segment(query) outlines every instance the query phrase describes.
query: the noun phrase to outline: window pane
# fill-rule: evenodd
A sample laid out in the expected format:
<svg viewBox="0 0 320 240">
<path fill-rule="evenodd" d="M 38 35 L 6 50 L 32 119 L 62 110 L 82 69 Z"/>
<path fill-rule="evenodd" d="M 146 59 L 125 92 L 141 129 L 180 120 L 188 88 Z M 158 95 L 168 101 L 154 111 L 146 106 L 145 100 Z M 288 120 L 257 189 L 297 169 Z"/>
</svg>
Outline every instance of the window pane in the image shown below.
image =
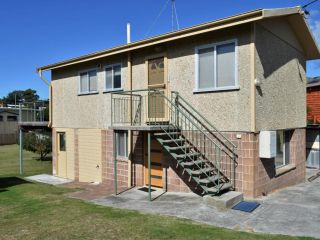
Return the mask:
<svg viewBox="0 0 320 240">
<path fill-rule="evenodd" d="M 290 143 L 292 132 L 290 131 L 277 131 L 277 155 L 275 159 L 275 165 L 276 167 L 280 167 L 286 165 L 290 163 Z"/>
<path fill-rule="evenodd" d="M 201 89 L 206 88 L 210 88 L 214 87 L 214 49 L 213 47 L 211 48 L 203 49 L 199 49 L 198 53 L 199 59 L 199 88 Z"/>
<path fill-rule="evenodd" d="M 118 66 L 114 66 L 113 71 L 114 69 L 114 88 L 121 88 L 121 67 L 119 64 Z"/>
<path fill-rule="evenodd" d="M 88 92 L 88 77 L 87 73 L 81 73 L 80 76 L 80 92 Z"/>
<path fill-rule="evenodd" d="M 61 151 L 65 151 L 66 149 L 65 134 L 66 133 L 59 133 L 59 150 Z"/>
<path fill-rule="evenodd" d="M 284 155 L 283 150 L 284 142 L 283 131 L 277 131 L 277 154 L 275 160 L 275 166 L 278 167 L 283 166 L 283 159 L 284 159 L 283 157 Z"/>
<path fill-rule="evenodd" d="M 124 132 L 118 132 L 117 135 L 117 156 L 126 157 L 127 157 L 127 134 Z"/>
<path fill-rule="evenodd" d="M 112 89 L 112 68 L 107 68 L 105 69 L 106 73 L 106 89 Z"/>
<path fill-rule="evenodd" d="M 290 145 L 291 135 L 291 131 L 285 131 L 285 137 L 284 135 L 285 140 L 284 138 L 285 142 L 285 147 L 284 145 L 285 151 L 284 149 L 285 153 L 284 164 L 285 165 L 289 164 L 290 156 Z"/>
<path fill-rule="evenodd" d="M 89 71 L 89 90 L 92 91 L 97 91 L 97 74 L 96 70 L 92 70 L 94 71 Z"/>
<path fill-rule="evenodd" d="M 230 44 L 225 44 L 217 46 L 216 50 L 217 52 L 217 58 L 217 87 L 235 86 L 235 43 L 228 43 Z"/>
</svg>

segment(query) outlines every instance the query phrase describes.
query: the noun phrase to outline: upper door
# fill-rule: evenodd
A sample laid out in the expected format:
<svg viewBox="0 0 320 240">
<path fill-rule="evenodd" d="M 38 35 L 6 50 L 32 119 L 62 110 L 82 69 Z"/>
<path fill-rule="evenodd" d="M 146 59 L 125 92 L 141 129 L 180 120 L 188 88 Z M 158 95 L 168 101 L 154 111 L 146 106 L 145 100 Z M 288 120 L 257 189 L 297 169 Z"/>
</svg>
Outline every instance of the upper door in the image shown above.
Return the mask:
<svg viewBox="0 0 320 240">
<path fill-rule="evenodd" d="M 166 65 L 166 58 L 163 56 L 159 57 L 153 58 L 147 60 L 148 74 L 147 73 L 148 81 L 148 88 L 156 88 L 161 91 L 162 94 L 167 95 L 167 88 Z M 150 93 L 148 97 L 148 121 L 152 122 L 155 121 L 167 121 L 167 113 L 165 105 L 165 101 L 162 96 L 156 93 Z"/>
</svg>

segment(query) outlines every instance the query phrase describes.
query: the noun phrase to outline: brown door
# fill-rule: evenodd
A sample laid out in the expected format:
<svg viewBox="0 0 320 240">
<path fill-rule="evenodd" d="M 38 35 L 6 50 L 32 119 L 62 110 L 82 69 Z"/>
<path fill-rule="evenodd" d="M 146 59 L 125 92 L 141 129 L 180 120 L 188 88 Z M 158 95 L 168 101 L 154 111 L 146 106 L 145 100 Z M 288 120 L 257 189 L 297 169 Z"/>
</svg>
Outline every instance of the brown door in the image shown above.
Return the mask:
<svg viewBox="0 0 320 240">
<path fill-rule="evenodd" d="M 151 145 L 150 143 L 151 149 L 150 148 L 151 154 L 151 165 L 150 163 L 151 171 L 151 186 L 163 188 L 163 164 L 162 166 L 163 161 L 163 154 L 161 145 L 154 139 L 151 139 Z M 145 149 L 144 153 L 145 159 L 145 184 L 149 186 L 148 163 L 148 149 L 147 134 L 145 134 L 145 144 L 144 149 Z"/>
<path fill-rule="evenodd" d="M 163 57 L 156 57 L 158 58 L 148 59 L 148 88 L 156 88 L 160 90 L 164 94 L 166 94 L 166 88 L 167 84 L 166 83 L 165 58 Z M 166 119 L 166 114 L 165 101 L 162 96 L 156 93 L 150 93 L 148 97 L 148 117 L 149 121 L 165 121 Z"/>
</svg>

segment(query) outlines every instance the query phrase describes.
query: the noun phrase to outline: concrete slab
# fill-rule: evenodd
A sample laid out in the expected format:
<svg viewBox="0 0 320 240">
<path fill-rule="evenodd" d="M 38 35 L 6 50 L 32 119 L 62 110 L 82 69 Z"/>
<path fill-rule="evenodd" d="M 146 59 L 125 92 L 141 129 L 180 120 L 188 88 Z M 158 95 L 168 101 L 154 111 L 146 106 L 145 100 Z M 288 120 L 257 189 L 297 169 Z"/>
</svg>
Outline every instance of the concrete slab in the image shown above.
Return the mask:
<svg viewBox="0 0 320 240">
<path fill-rule="evenodd" d="M 192 193 L 167 193 L 160 195 L 153 201 L 149 202 L 147 193 L 132 189 L 116 196 L 103 197 L 92 201 L 96 204 L 118 208 L 136 210 L 147 213 L 153 213 L 189 219 L 200 222 L 226 228 L 248 231 L 276 234 L 280 234 L 298 236 L 306 236 L 320 238 L 320 177 L 312 182 L 307 182 L 291 187 L 282 190 L 257 200 L 262 204 L 252 213 L 247 213 L 230 209 L 221 209 L 214 206 L 207 206 L 200 196 Z M 307 177 L 317 173 L 316 169 L 311 172 L 307 169 Z"/>
<path fill-rule="evenodd" d="M 211 196 L 207 195 L 203 197 L 204 202 L 209 206 L 215 206 L 219 208 L 230 208 L 232 207 L 243 200 L 243 193 L 234 191 L 230 191 L 226 193 L 225 193 L 220 196 Z"/>
<path fill-rule="evenodd" d="M 72 180 L 59 177 L 50 175 L 48 174 L 39 174 L 41 175 L 37 175 L 26 177 L 24 178 L 27 180 L 29 180 L 44 183 L 52 185 L 57 185 L 64 184 L 72 182 Z"/>
</svg>

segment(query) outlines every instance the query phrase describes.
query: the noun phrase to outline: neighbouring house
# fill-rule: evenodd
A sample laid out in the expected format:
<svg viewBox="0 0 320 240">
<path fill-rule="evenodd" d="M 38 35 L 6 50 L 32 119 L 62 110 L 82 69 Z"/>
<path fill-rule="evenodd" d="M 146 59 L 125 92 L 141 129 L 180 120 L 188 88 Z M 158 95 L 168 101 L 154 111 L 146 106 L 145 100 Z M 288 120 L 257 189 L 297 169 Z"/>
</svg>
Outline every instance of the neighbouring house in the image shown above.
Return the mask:
<svg viewBox="0 0 320 240">
<path fill-rule="evenodd" d="M 309 123 L 314 124 L 320 124 L 320 77 L 316 77 L 312 78 L 308 78 L 307 87 L 307 119 Z"/>
<path fill-rule="evenodd" d="M 14 144 L 17 143 L 18 135 L 18 121 L 19 115 L 18 111 L 14 110 L 15 109 L 0 108 L 0 145 Z"/>
<path fill-rule="evenodd" d="M 112 48 L 38 68 L 38 73 L 51 70 L 52 76 L 50 91 L 50 124 L 53 130 L 53 174 L 83 182 L 113 182 L 115 189 L 136 186 L 153 186 L 169 191 L 185 192 L 192 191 L 202 194 L 215 194 L 234 189 L 244 193 L 246 197 L 255 197 L 267 194 L 277 189 L 303 182 L 305 177 L 306 82 L 306 61 L 320 58 L 319 50 L 305 20 L 304 12 L 298 7 L 281 9 L 260 9 L 214 21 Z"/>
</svg>

